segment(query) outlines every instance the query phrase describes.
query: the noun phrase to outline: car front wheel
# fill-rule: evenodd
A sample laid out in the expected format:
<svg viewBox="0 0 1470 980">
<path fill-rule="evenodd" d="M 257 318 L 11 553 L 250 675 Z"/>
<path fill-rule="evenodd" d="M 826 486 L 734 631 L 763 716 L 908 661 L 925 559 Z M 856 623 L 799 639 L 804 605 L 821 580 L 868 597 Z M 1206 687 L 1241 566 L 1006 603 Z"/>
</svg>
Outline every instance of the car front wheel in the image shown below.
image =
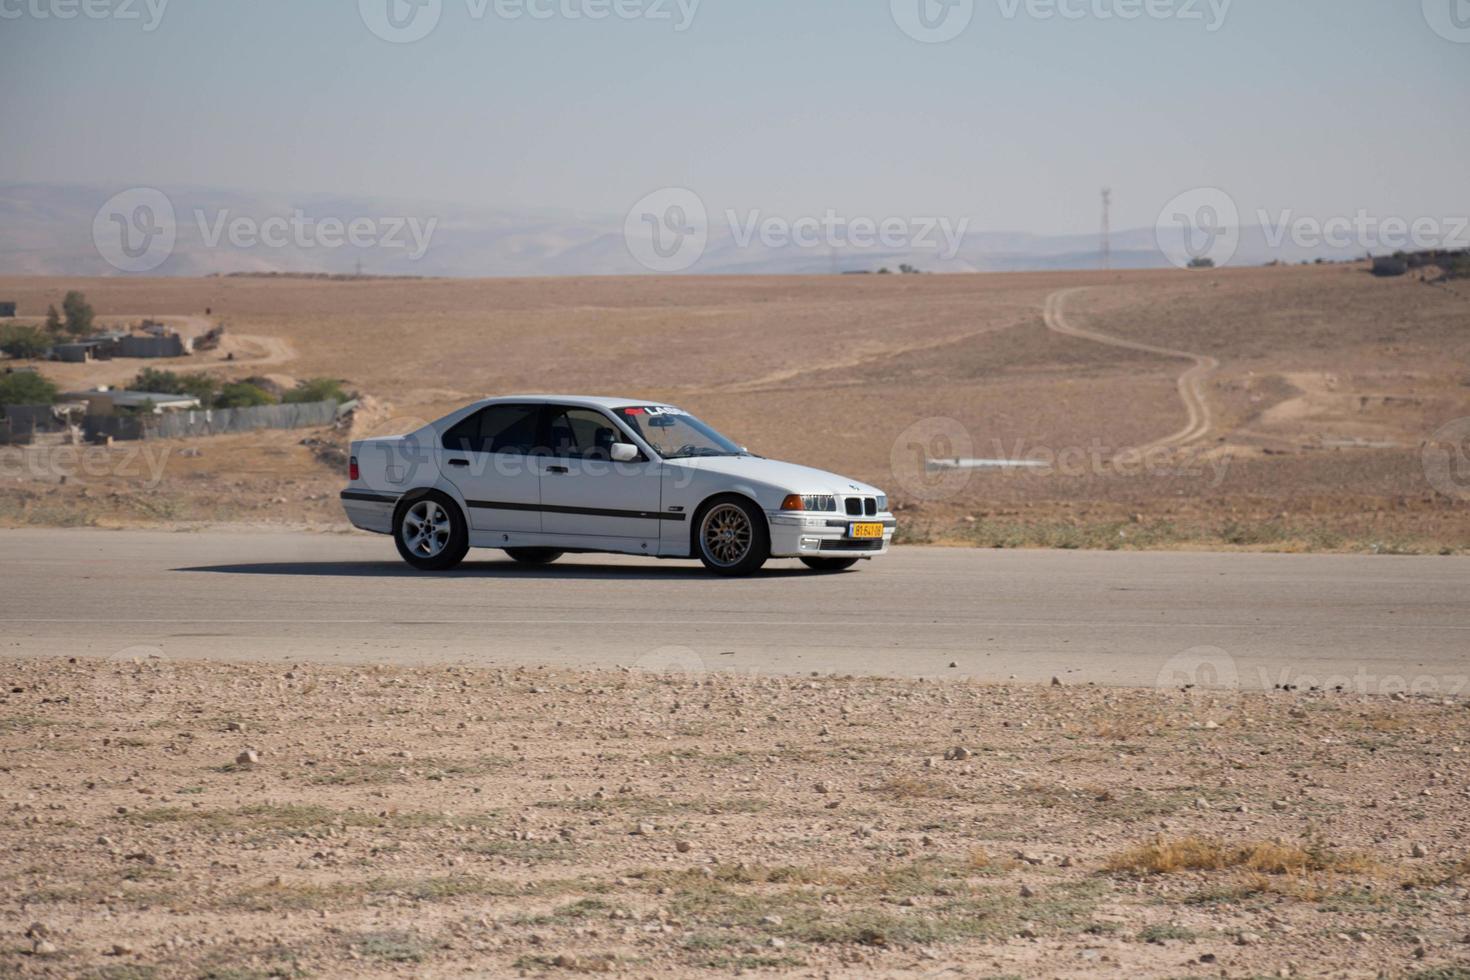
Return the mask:
<svg viewBox="0 0 1470 980">
<path fill-rule="evenodd" d="M 401 557 L 411 566 L 424 571 L 444 571 L 454 568 L 463 560 L 469 549 L 467 526 L 458 506 L 446 496 L 437 492 L 430 493 L 399 504 L 394 517 L 394 539 Z"/>
<path fill-rule="evenodd" d="M 745 498 L 729 497 L 715 500 L 702 509 L 695 523 L 695 551 L 705 567 L 720 575 L 733 577 L 748 576 L 759 570 L 770 557 L 770 540 L 765 515 Z"/>
</svg>

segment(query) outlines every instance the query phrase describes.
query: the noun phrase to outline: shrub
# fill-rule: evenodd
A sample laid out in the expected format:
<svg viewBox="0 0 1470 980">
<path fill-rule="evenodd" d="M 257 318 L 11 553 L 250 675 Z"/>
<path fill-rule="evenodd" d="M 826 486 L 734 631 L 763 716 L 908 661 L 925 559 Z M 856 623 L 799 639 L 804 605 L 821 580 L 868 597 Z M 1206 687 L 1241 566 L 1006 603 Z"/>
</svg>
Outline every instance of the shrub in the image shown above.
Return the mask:
<svg viewBox="0 0 1470 980">
<path fill-rule="evenodd" d="M 253 407 L 274 404 L 274 400 L 270 394 L 255 386 L 244 382 L 224 384 L 213 400 L 213 408 L 234 408 Z"/>
<path fill-rule="evenodd" d="M 326 378 L 316 378 L 299 383 L 295 389 L 282 395 L 283 403 L 301 403 L 318 402 L 331 400 L 339 403 L 347 401 L 348 397 L 342 387 L 342 381 Z"/>
<path fill-rule="evenodd" d="M 1214 269 L 1216 264 L 1213 259 L 1206 257 L 1195 257 L 1190 260 L 1188 264 L 1188 269 Z"/>
<path fill-rule="evenodd" d="M 24 359 L 34 359 L 42 357 L 51 346 L 50 339 L 43 331 L 34 327 L 21 325 L 0 326 L 0 350 L 13 357 Z"/>
<path fill-rule="evenodd" d="M 9 405 L 26 405 L 53 404 L 59 396 L 59 390 L 54 383 L 35 372 L 21 371 L 0 376 L 0 406 Z"/>
<path fill-rule="evenodd" d="M 68 333 L 79 337 L 91 333 L 93 328 L 94 310 L 80 291 L 72 290 L 65 295 L 62 306 L 65 317 L 65 327 Z"/>
<path fill-rule="evenodd" d="M 218 385 L 216 380 L 203 373 L 183 374 L 146 367 L 126 386 L 130 390 L 165 394 L 186 395 L 199 398 L 202 406 L 211 407 L 215 402 Z"/>
</svg>

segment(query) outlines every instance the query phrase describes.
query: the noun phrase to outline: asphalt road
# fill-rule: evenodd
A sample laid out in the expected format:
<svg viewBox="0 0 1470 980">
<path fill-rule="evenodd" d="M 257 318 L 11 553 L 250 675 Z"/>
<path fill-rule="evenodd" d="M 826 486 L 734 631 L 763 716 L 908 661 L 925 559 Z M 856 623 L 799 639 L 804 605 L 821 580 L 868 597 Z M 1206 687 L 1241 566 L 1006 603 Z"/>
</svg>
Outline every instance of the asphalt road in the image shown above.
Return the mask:
<svg viewBox="0 0 1470 980">
<path fill-rule="evenodd" d="M 1342 684 L 1379 693 L 1401 689 L 1470 694 L 1470 561 L 1464 558 L 1163 553 L 1060 553 L 904 548 L 845 574 L 821 576 L 791 562 L 775 562 L 753 580 L 720 580 L 693 563 L 576 556 L 545 569 L 517 567 L 497 552 L 478 552 L 456 572 L 428 576 L 403 566 L 388 539 L 372 535 L 0 530 L 0 652 L 21 655 L 306 661 L 608 666 L 745 673 L 843 673 L 1101 684 L 1242 686 Z"/>
</svg>

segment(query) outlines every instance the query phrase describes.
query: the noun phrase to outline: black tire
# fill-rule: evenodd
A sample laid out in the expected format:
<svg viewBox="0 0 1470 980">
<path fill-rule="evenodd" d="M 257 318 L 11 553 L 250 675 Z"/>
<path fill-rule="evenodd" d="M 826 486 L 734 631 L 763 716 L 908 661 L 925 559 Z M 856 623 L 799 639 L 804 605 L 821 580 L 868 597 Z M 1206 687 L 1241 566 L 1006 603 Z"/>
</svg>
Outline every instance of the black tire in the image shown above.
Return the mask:
<svg viewBox="0 0 1470 980">
<path fill-rule="evenodd" d="M 564 552 L 546 548 L 509 548 L 504 551 L 510 558 L 519 563 L 530 565 L 549 565 L 563 556 Z"/>
<path fill-rule="evenodd" d="M 691 543 L 693 552 L 709 570 L 723 576 L 740 577 L 752 575 L 761 568 L 770 557 L 770 534 L 765 515 L 747 498 L 732 495 L 714 498 L 702 505 L 693 522 Z"/>
<path fill-rule="evenodd" d="M 812 558 L 804 557 L 799 560 L 809 568 L 819 572 L 837 572 L 847 570 L 857 564 L 860 559 L 854 558 Z"/>
<path fill-rule="evenodd" d="M 445 571 L 460 565 L 469 550 L 469 541 L 466 521 L 458 505 L 446 495 L 437 491 L 429 491 L 399 503 L 393 517 L 393 536 L 400 555 L 406 563 L 421 571 Z M 432 539 L 416 536 L 416 528 L 433 527 Z M 444 520 L 427 522 L 425 518 L 434 515 L 434 507 Z"/>
</svg>

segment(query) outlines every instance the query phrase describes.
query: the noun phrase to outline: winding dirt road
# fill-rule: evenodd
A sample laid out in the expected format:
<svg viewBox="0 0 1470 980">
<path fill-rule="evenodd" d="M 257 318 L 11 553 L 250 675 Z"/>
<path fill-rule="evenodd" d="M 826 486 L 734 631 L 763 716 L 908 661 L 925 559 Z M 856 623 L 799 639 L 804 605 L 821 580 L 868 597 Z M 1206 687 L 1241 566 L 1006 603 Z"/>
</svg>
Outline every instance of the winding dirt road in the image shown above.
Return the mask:
<svg viewBox="0 0 1470 980">
<path fill-rule="evenodd" d="M 1138 448 L 1142 452 L 1158 449 L 1183 448 L 1204 439 L 1210 432 L 1213 418 L 1204 390 L 1205 381 L 1221 366 L 1215 357 L 1147 344 L 1077 327 L 1068 322 L 1065 315 L 1065 304 L 1070 297 L 1083 291 L 1087 287 L 1075 287 L 1057 291 L 1047 297 L 1043 314 L 1046 326 L 1055 333 L 1114 347 L 1140 351 L 1191 361 L 1193 366 L 1178 377 L 1177 386 L 1188 417 L 1187 424 L 1178 432 Z"/>
</svg>

